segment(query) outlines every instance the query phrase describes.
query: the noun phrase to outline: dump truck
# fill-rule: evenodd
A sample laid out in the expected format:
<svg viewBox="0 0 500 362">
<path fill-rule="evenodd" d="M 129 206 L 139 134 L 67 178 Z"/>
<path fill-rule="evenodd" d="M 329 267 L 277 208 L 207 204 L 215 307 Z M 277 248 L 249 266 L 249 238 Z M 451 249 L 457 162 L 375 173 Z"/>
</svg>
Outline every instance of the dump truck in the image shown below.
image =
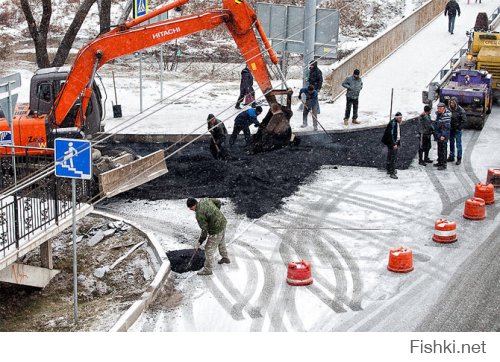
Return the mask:
<svg viewBox="0 0 500 362">
<path fill-rule="evenodd" d="M 16 107 L 12 130 L 5 118 L 0 120 L 0 132 L 11 133 L 14 145 L 25 148 L 0 147 L 0 157 L 11 157 L 14 151 L 16 156 L 37 155 L 53 155 L 52 145 L 56 137 L 96 139 L 100 131 L 103 112 L 102 97 L 98 86 L 95 81 L 97 70 L 113 59 L 201 31 L 212 29 L 224 24 L 233 38 L 254 78 L 264 94 L 269 105 L 277 104 L 276 95 L 283 94 L 283 90 L 273 88 L 267 66 L 256 35 L 258 33 L 273 64 L 284 79 L 275 54 L 255 13 L 245 0 L 222 0 L 220 9 L 210 8 L 195 14 L 184 15 L 171 19 L 158 21 L 145 25 L 147 21 L 170 10 L 184 5 L 190 0 L 177 0 L 138 18 L 128 21 L 101 35 L 82 47 L 76 56 L 70 69 L 60 68 L 42 69 L 36 72 L 31 81 L 29 104 L 21 104 Z M 111 196 L 130 189 L 167 172 L 163 151 L 141 158 L 116 152 L 120 148 L 107 146 L 113 154 L 109 156 L 95 155 L 97 162 L 93 169 L 98 173 L 100 192 L 105 196 Z M 268 130 L 272 134 L 276 132 L 290 129 L 288 119 L 283 119 L 287 124 Z"/>
</svg>

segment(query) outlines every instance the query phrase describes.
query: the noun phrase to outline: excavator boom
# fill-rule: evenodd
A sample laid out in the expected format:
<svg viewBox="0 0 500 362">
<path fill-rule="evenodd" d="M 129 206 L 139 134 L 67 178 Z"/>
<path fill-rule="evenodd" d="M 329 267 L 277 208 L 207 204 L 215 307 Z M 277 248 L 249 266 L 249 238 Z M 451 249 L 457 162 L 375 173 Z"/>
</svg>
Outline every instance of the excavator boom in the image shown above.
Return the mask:
<svg viewBox="0 0 500 362">
<path fill-rule="evenodd" d="M 196 14 L 183 16 L 143 26 L 136 26 L 152 16 L 149 14 L 126 23 L 111 31 L 101 35 L 86 45 L 78 52 L 66 82 L 54 104 L 53 115 L 53 124 L 60 126 L 76 100 L 82 96 L 82 110 L 77 118 L 75 126 L 81 129 L 84 122 L 79 115 L 84 115 L 92 92 L 92 83 L 95 72 L 105 64 L 116 58 L 204 30 L 210 30 L 224 23 L 233 37 L 257 83 L 270 102 L 276 102 L 270 93 L 272 86 L 264 58 L 261 52 L 254 28 L 256 28 L 266 45 L 272 61 L 276 64 L 278 59 L 272 50 L 259 22 L 256 15 L 244 0 L 223 0 L 223 9 L 209 9 Z M 153 12 L 156 16 L 188 0 L 180 0 Z"/>
</svg>

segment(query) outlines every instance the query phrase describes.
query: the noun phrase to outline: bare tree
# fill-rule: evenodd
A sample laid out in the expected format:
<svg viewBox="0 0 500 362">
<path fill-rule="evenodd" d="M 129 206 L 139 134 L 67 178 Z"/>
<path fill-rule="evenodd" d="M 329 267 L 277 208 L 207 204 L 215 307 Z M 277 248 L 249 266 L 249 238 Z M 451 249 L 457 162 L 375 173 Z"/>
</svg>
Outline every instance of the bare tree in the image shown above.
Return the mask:
<svg viewBox="0 0 500 362">
<path fill-rule="evenodd" d="M 83 0 L 78 9 L 73 20 L 64 36 L 52 62 L 50 62 L 47 49 L 47 40 L 52 12 L 52 7 L 51 0 L 42 0 L 42 16 L 38 25 L 33 15 L 32 7 L 37 5 L 31 5 L 29 0 L 20 0 L 21 7 L 27 21 L 30 34 L 35 44 L 36 60 L 38 67 L 43 68 L 51 66 L 61 66 L 65 63 L 73 43 L 91 7 L 97 0 Z M 103 0 L 103 2 L 109 2 L 109 6 L 111 0 Z"/>
<path fill-rule="evenodd" d="M 50 19 L 52 14 L 52 5 L 50 0 L 42 0 L 42 7 L 43 11 L 39 26 L 36 24 L 30 4 L 28 0 L 20 0 L 22 10 L 25 16 L 30 34 L 34 42 L 35 46 L 36 59 L 37 65 L 41 68 L 50 66 L 50 64 L 47 49 L 47 35 L 50 23 Z"/>
<path fill-rule="evenodd" d="M 100 33 L 102 33 L 108 31 L 110 27 L 111 23 L 111 0 L 98 0 L 100 19 Z"/>
<path fill-rule="evenodd" d="M 51 66 L 62 66 L 65 62 L 71 49 L 73 43 L 91 7 L 95 2 L 97 0 L 84 0 L 80 5 L 70 26 L 65 34 L 61 43 L 57 51 L 54 59 Z M 42 0 L 45 1 L 51 1 L 49 0 Z"/>
</svg>

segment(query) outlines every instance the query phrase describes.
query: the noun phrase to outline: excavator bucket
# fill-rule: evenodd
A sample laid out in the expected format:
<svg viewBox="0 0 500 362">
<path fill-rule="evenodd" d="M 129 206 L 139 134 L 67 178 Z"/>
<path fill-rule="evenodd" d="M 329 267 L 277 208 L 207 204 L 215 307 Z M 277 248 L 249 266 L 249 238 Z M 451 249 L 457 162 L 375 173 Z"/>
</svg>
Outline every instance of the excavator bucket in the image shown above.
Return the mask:
<svg viewBox="0 0 500 362">
<path fill-rule="evenodd" d="M 113 169 L 102 173 L 98 176 L 100 191 L 103 197 L 111 197 L 143 184 L 163 175 L 168 172 L 166 165 L 163 149 L 149 155 L 124 164 L 123 165 Z"/>
</svg>

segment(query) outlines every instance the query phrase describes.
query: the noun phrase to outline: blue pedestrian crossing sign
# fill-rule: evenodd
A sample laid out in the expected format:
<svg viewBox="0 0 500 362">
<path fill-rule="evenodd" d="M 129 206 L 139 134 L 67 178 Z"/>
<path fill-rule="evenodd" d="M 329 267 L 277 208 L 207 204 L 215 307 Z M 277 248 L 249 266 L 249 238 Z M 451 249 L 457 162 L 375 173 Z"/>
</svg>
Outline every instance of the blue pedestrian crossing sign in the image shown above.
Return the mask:
<svg viewBox="0 0 500 362">
<path fill-rule="evenodd" d="M 57 138 L 54 145 L 55 165 L 55 175 L 58 177 L 62 177 L 88 180 L 92 178 L 92 162 L 91 141 L 70 139 Z"/>
<path fill-rule="evenodd" d="M 148 0 L 134 0 L 133 13 L 133 17 L 136 18 L 144 15 L 147 14 L 148 10 Z"/>
</svg>

